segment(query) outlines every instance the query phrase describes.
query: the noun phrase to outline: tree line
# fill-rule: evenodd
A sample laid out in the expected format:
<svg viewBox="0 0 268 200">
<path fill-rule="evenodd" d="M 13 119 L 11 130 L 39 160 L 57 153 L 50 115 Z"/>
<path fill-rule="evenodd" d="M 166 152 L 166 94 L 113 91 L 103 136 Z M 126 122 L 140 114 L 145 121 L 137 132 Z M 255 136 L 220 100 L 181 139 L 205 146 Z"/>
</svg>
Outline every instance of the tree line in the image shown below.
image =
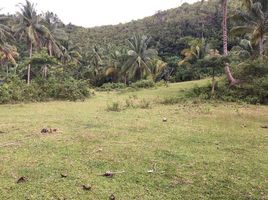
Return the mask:
<svg viewBox="0 0 268 200">
<path fill-rule="evenodd" d="M 99 86 L 110 82 L 127 84 L 145 79 L 172 81 L 185 81 L 203 78 L 209 76 L 213 76 L 212 87 L 213 92 L 217 83 L 215 76 L 225 74 L 230 86 L 242 85 L 246 80 L 240 80 L 237 67 L 247 59 L 249 63 L 253 60 L 266 62 L 266 37 L 268 30 L 268 3 L 264 0 L 242 0 L 238 1 L 230 0 L 219 0 L 201 1 L 191 5 L 186 3 L 178 8 L 158 12 L 153 16 L 128 23 L 114 26 L 104 26 L 87 29 L 70 24 L 65 25 L 56 14 L 51 12 L 37 13 L 36 5 L 27 0 L 19 5 L 20 11 L 13 15 L 0 15 L 0 62 L 1 66 L 0 77 L 2 81 L 13 76 L 21 80 L 25 80 L 29 86 L 34 81 L 54 79 L 59 82 L 66 79 L 82 80 L 93 86 Z"/>
</svg>

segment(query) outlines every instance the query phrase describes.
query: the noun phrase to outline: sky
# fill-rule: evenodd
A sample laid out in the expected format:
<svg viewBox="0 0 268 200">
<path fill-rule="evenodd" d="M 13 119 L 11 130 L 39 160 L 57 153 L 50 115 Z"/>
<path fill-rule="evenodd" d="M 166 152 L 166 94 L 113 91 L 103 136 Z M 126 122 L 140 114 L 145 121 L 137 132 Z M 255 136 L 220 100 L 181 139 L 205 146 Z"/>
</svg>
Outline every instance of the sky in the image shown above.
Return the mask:
<svg viewBox="0 0 268 200">
<path fill-rule="evenodd" d="M 39 13 L 49 11 L 56 13 L 62 21 L 66 24 L 71 23 L 79 26 L 90 27 L 115 24 L 128 22 L 132 20 L 140 19 L 144 17 L 153 15 L 160 10 L 164 10 L 177 7 L 185 2 L 190 3 L 195 2 L 199 0 L 32 0 L 30 1 L 37 4 L 36 8 Z M 24 3 L 24 0 L 1 0 L 0 8 L 2 9 L 0 12 L 14 14 L 19 10 L 18 3 Z"/>
</svg>

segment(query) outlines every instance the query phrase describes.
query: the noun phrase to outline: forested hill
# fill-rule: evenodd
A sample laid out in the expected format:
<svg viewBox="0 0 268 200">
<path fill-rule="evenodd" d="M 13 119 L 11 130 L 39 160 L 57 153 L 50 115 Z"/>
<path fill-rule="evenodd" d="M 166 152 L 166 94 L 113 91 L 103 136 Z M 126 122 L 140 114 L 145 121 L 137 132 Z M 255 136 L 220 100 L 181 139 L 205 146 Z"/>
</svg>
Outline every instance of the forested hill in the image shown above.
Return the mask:
<svg viewBox="0 0 268 200">
<path fill-rule="evenodd" d="M 152 45 L 158 49 L 160 55 L 167 55 L 168 56 L 179 55 L 182 50 L 186 48 L 187 38 L 184 37 L 191 36 L 195 38 L 206 38 L 213 47 L 210 48 L 221 49 L 221 23 L 222 19 L 221 14 L 221 8 L 218 0 L 211 0 L 215 3 L 207 2 L 202 4 L 199 2 L 192 4 L 185 3 L 177 8 L 171 9 L 164 11 L 159 11 L 153 16 L 123 24 L 97 27 L 88 29 L 71 25 L 67 25 L 68 32 L 70 32 L 70 36 L 72 41 L 80 46 L 83 52 L 93 47 L 93 45 L 102 46 L 114 44 L 120 46 L 125 44 L 125 40 L 131 37 L 135 33 L 144 33 L 153 37 Z"/>
</svg>

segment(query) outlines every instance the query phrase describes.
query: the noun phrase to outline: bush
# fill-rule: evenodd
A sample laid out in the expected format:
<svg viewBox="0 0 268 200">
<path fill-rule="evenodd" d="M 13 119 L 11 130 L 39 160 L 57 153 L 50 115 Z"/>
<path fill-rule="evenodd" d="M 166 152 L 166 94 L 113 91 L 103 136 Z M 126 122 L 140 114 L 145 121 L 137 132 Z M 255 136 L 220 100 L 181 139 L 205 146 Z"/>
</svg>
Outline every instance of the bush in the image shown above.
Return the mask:
<svg viewBox="0 0 268 200">
<path fill-rule="evenodd" d="M 195 80 L 200 79 L 200 78 L 196 72 L 196 70 L 190 65 L 183 65 L 179 67 L 176 73 L 175 78 L 176 82 L 181 82 Z"/>
<path fill-rule="evenodd" d="M 55 99 L 66 99 L 71 101 L 84 100 L 85 98 L 90 96 L 90 94 L 88 86 L 86 82 L 84 81 L 72 79 L 70 78 L 71 79 L 66 79 L 62 82 L 57 84 L 57 87 L 53 89 L 55 89 L 55 91 L 53 93 Z"/>
<path fill-rule="evenodd" d="M 142 99 L 139 104 L 139 108 L 144 109 L 150 109 L 151 108 L 151 104 L 150 101 L 146 100 L 147 99 Z"/>
<path fill-rule="evenodd" d="M 3 84 L 0 87 L 0 104 L 7 103 L 29 102 L 40 101 L 46 101 L 52 99 L 70 100 L 73 101 L 80 100 L 84 100 L 85 98 L 90 96 L 90 92 L 88 86 L 88 84 L 84 81 L 79 81 L 72 78 L 59 80 L 55 79 L 47 79 L 49 80 L 39 79 L 33 80 L 31 84 L 27 85 L 25 81 L 22 80 L 15 76 L 11 77 L 5 79 Z"/>
<path fill-rule="evenodd" d="M 109 111 L 116 112 L 120 112 L 121 111 L 120 104 L 119 102 L 114 102 L 112 103 L 107 105 L 107 106 L 106 110 Z"/>
<path fill-rule="evenodd" d="M 232 102 L 236 102 L 240 101 L 252 104 L 268 104 L 268 70 L 267 63 L 268 65 L 268 60 L 262 62 L 256 61 L 251 61 L 245 62 L 239 65 L 234 71 L 234 76 L 241 81 L 241 84 L 231 87 L 226 79 L 221 80 L 218 85 L 215 92 L 214 98 L 221 100 Z M 201 99 L 205 99 L 206 100 L 211 98 L 211 84 L 203 87 L 194 87 L 188 94 L 188 96 L 193 97 L 197 97 Z"/>
<path fill-rule="evenodd" d="M 97 88 L 97 90 L 102 91 L 108 91 L 117 90 L 124 89 L 128 86 L 126 84 L 122 83 L 106 83 L 101 86 L 102 87 Z"/>
<path fill-rule="evenodd" d="M 177 97 L 167 97 L 163 99 L 160 103 L 166 105 L 173 105 L 178 103 L 182 101 L 181 98 Z"/>
<path fill-rule="evenodd" d="M 155 87 L 155 82 L 152 80 L 142 80 L 138 81 L 134 83 L 131 84 L 130 87 L 135 88 L 150 88 Z"/>
</svg>

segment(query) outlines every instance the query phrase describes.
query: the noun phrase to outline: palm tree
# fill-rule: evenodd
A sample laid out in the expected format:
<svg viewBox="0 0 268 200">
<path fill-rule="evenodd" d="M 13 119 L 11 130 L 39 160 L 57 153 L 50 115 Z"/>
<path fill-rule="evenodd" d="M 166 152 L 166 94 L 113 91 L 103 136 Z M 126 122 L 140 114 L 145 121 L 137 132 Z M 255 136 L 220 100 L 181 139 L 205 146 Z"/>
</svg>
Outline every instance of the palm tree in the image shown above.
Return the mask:
<svg viewBox="0 0 268 200">
<path fill-rule="evenodd" d="M 5 45 L 0 45 L 0 61 L 1 65 L 6 65 L 6 72 L 7 76 L 9 72 L 8 62 L 12 63 L 15 67 L 17 64 L 15 58 L 19 55 L 17 51 L 17 48 L 6 43 L 3 44 Z"/>
<path fill-rule="evenodd" d="M 29 55 L 30 60 L 32 58 L 33 50 L 33 46 L 35 46 L 40 49 L 42 45 L 42 41 L 45 37 L 50 39 L 52 38 L 51 34 L 48 29 L 43 25 L 40 24 L 41 19 L 39 15 L 38 15 L 36 11 L 35 4 L 30 3 L 28 0 L 26 0 L 25 4 L 20 4 L 20 12 L 17 13 L 17 18 L 20 22 L 15 27 L 16 36 L 19 36 L 20 40 L 23 36 L 26 36 Z M 31 77 L 31 64 L 28 65 L 27 74 L 27 84 L 30 84 Z"/>
<path fill-rule="evenodd" d="M 127 40 L 127 43 L 129 48 L 128 55 L 128 59 L 124 65 L 122 71 L 122 73 L 126 76 L 129 74 L 131 78 L 133 78 L 137 80 L 141 79 L 143 75 L 150 74 L 151 72 L 149 64 L 152 60 L 154 58 L 157 56 L 157 51 L 153 49 L 149 49 L 148 46 L 150 42 L 151 39 L 152 38 L 144 35 L 134 35 L 131 39 Z"/>
<path fill-rule="evenodd" d="M 221 2 L 223 14 L 222 28 L 223 34 L 223 54 L 224 56 L 228 56 L 228 28 L 227 24 L 228 14 L 228 0 L 221 0 Z M 227 62 L 225 65 L 225 73 L 230 84 L 231 85 L 235 85 L 239 83 L 239 81 L 234 78 L 230 69 L 230 66 Z"/>
<path fill-rule="evenodd" d="M 4 20 L 5 21 L 9 18 L 2 16 L 0 16 L 0 45 L 2 45 L 7 42 L 8 39 L 13 38 L 11 30 L 11 28 L 4 24 Z"/>
<path fill-rule="evenodd" d="M 222 11 L 223 17 L 222 24 L 223 42 L 223 54 L 224 56 L 228 56 L 228 25 L 227 27 L 228 19 L 228 0 L 219 0 L 219 4 L 220 3 L 222 7 Z M 231 86 L 239 83 L 239 80 L 237 80 L 234 78 L 230 69 L 230 65 L 227 63 L 226 62 L 225 69 L 225 73 L 227 77 L 228 81 Z M 201 1 L 204 2 L 204 0 Z"/>
<path fill-rule="evenodd" d="M 4 22 L 8 20 L 9 18 L 4 16 L 0 16 L 0 61 L 2 65 L 5 64 L 6 64 L 6 68 L 7 74 L 8 76 L 8 71 L 9 71 L 7 62 L 11 62 L 12 64 L 16 65 L 16 63 L 15 59 L 18 55 L 18 53 L 16 47 L 12 46 L 7 43 L 9 39 L 13 39 L 13 37 L 12 32 L 10 27 L 4 24 Z"/>
<path fill-rule="evenodd" d="M 191 41 L 190 40 L 189 45 L 190 47 L 183 50 L 181 53 L 184 58 L 183 60 L 179 62 L 179 65 L 188 64 L 192 63 L 198 60 L 198 59 L 202 59 L 204 57 L 208 50 L 209 45 L 206 43 L 205 39 L 195 39 Z"/>
<path fill-rule="evenodd" d="M 74 45 L 72 41 L 68 39 L 69 40 L 62 40 L 60 46 L 61 51 L 62 53 L 61 57 L 61 61 L 66 64 L 66 63 L 70 62 L 74 62 L 76 64 L 80 63 L 82 56 L 79 51 L 80 51 L 79 47 L 76 45 Z"/>
<path fill-rule="evenodd" d="M 105 70 L 105 76 L 109 78 L 110 78 L 111 81 L 116 81 L 120 78 L 119 77 L 123 64 L 126 62 L 127 58 L 127 53 L 125 49 L 118 50 L 112 49 L 113 50 L 109 50 L 109 54 L 107 66 Z"/>
<path fill-rule="evenodd" d="M 63 24 L 58 17 L 58 16 L 51 12 L 46 12 L 42 17 L 42 22 L 48 30 L 45 32 L 49 33 L 46 35 L 48 36 L 44 38 L 44 46 L 46 46 L 48 50 L 48 54 L 51 56 L 53 56 L 53 55 L 59 58 L 64 55 L 63 54 L 61 47 L 60 49 L 61 46 L 58 41 L 67 41 L 68 39 L 67 35 L 63 29 L 59 27 Z"/>
<path fill-rule="evenodd" d="M 251 34 L 251 42 L 252 44 L 259 45 L 259 55 L 262 60 L 264 56 L 264 47 L 265 37 L 268 33 L 268 1 L 260 0 L 243 0 L 244 4 L 246 8 L 246 11 L 242 10 L 238 10 L 235 16 L 234 17 L 237 21 L 241 22 L 245 25 L 241 26 L 237 26 L 231 30 L 232 34 L 237 35 Z"/>
<path fill-rule="evenodd" d="M 156 81 L 160 78 L 164 78 L 165 79 L 164 75 L 169 75 L 167 74 L 168 70 L 168 66 L 166 62 L 165 64 L 165 62 L 161 60 L 155 59 L 151 64 L 150 66 L 153 80 Z"/>
</svg>

